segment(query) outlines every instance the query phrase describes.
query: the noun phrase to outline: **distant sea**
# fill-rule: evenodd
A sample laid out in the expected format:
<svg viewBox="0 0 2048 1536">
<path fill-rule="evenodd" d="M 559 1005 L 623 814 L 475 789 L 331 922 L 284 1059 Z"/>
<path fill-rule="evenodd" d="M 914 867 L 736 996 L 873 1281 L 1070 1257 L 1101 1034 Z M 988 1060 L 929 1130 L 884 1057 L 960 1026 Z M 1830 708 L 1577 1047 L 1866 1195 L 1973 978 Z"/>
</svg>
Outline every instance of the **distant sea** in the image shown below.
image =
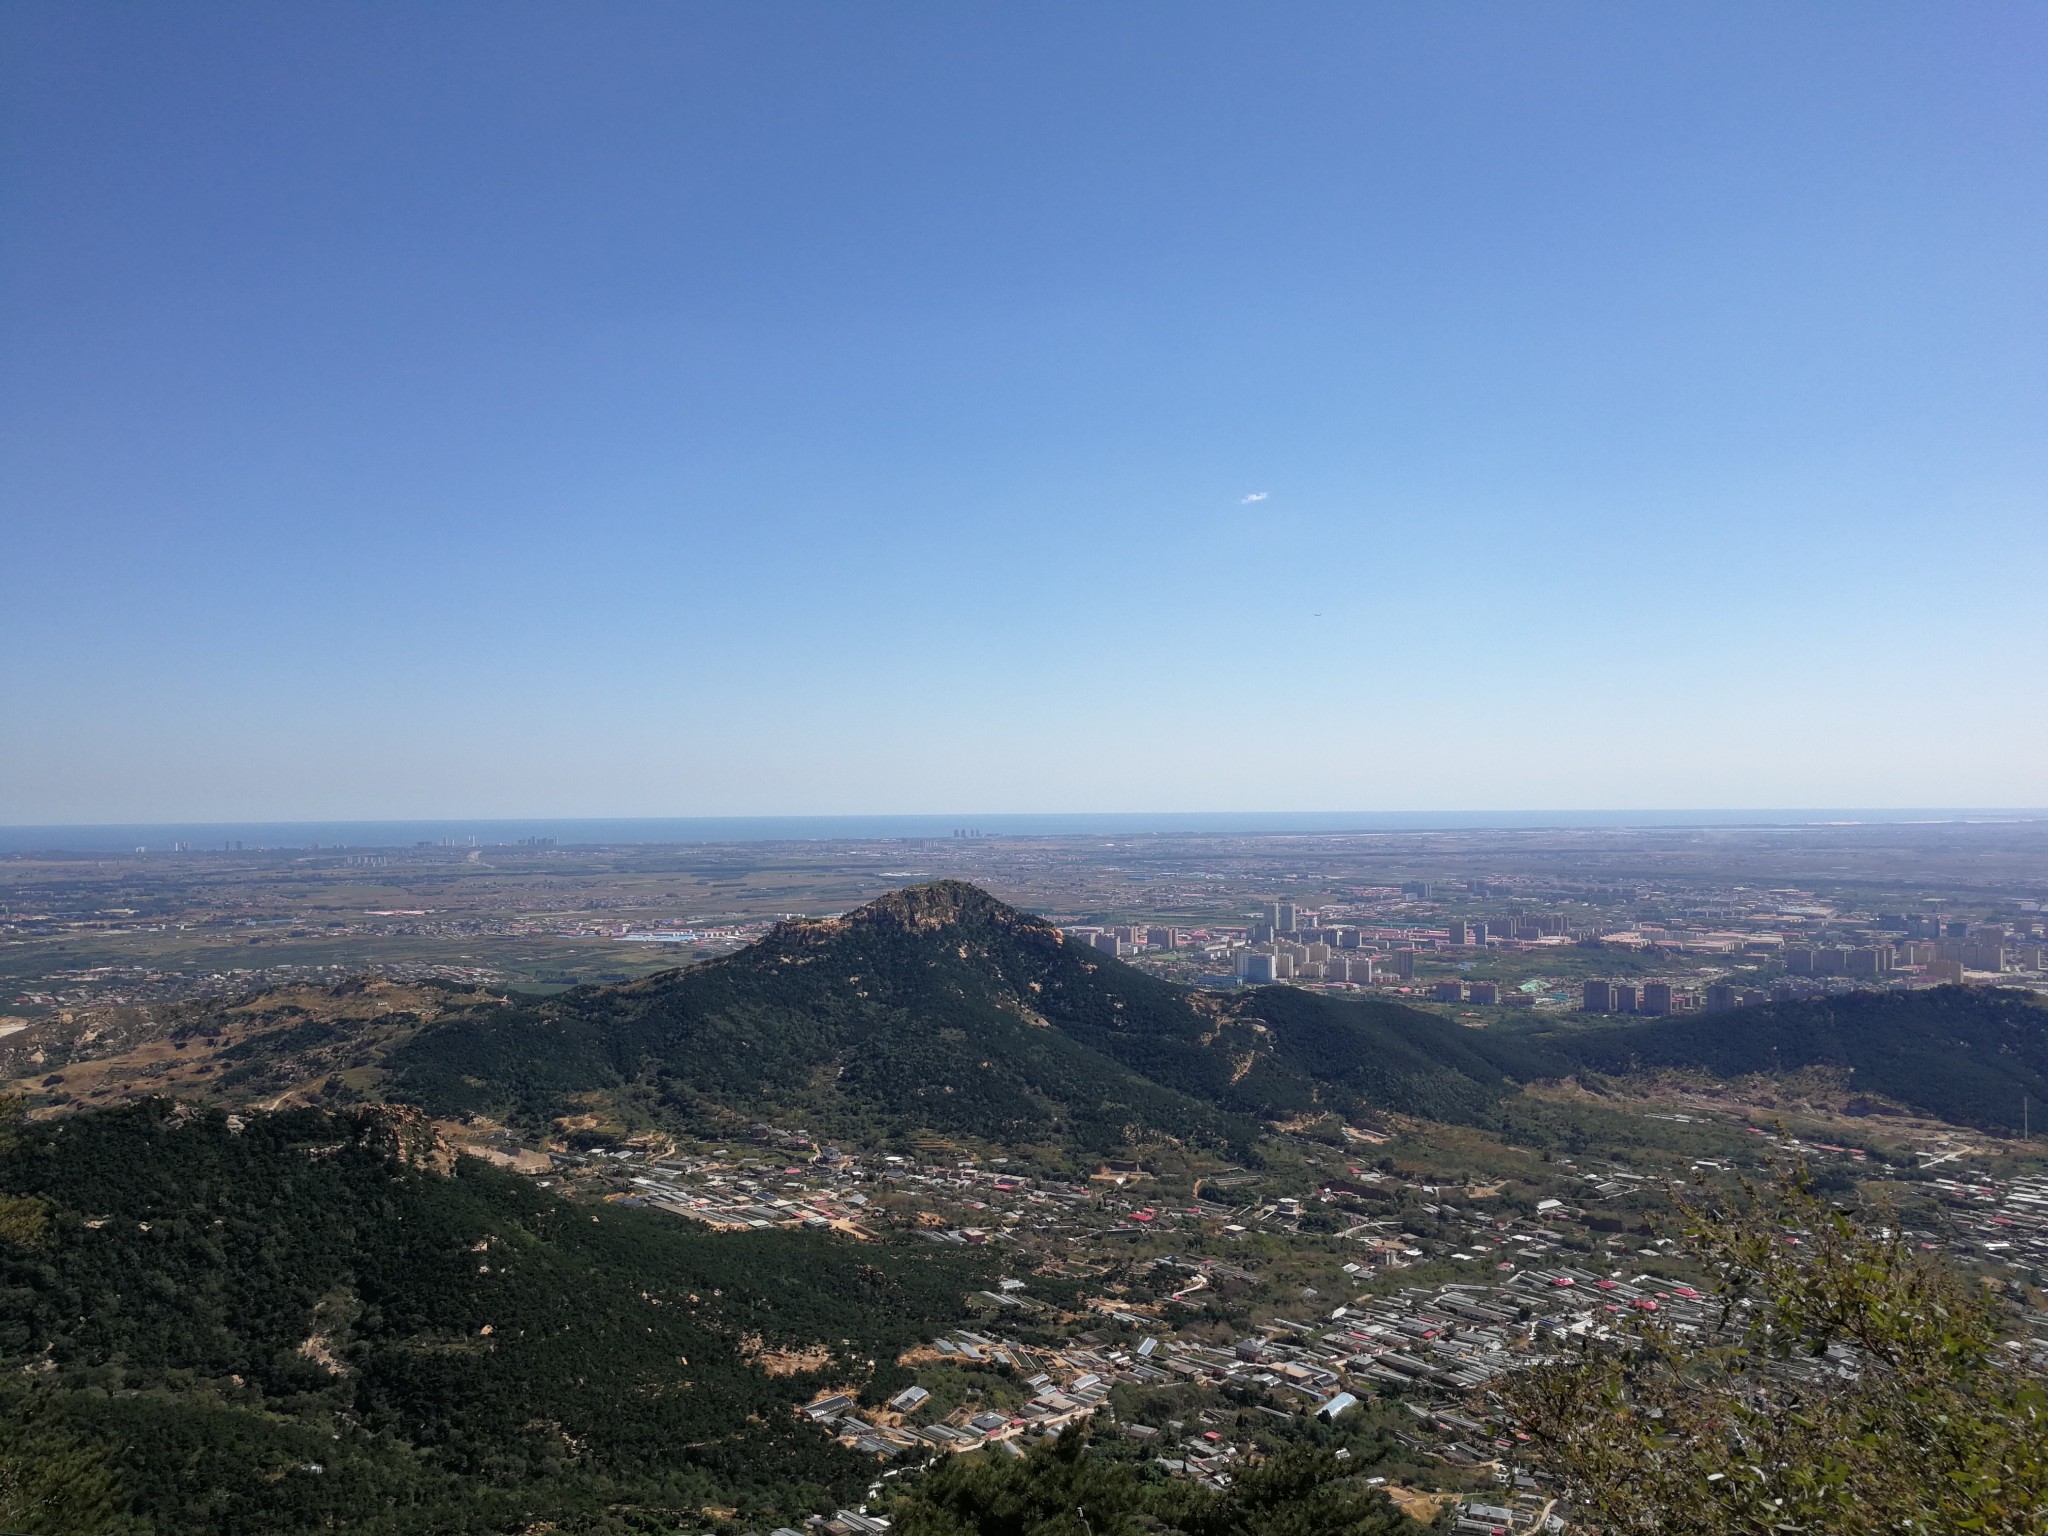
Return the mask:
<svg viewBox="0 0 2048 1536">
<path fill-rule="evenodd" d="M 988 837 L 1303 834 L 1447 830 L 1785 828 L 1829 825 L 2031 821 L 2048 818 L 2048 810 L 1934 809 L 1695 810 L 1292 813 L 1282 812 L 1020 814 L 610 819 L 366 821 L 0 827 L 0 853 L 170 851 L 179 844 L 201 852 L 238 844 L 244 849 L 403 849 L 422 845 L 501 846 L 551 839 L 559 846 L 931 839 L 965 830 Z"/>
</svg>

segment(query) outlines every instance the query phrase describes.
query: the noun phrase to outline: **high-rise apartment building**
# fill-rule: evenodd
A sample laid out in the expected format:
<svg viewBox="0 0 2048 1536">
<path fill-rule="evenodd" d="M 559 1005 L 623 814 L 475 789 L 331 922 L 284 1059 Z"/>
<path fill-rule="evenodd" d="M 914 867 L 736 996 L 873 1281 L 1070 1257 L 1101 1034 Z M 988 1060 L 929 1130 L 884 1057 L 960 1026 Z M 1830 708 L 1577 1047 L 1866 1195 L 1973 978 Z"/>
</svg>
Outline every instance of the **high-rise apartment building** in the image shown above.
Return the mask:
<svg viewBox="0 0 2048 1536">
<path fill-rule="evenodd" d="M 1494 1006 L 1500 1001 L 1498 983 L 1491 981 L 1474 981 L 1469 984 L 1468 991 L 1469 1000 L 1473 1003 Z"/>
<path fill-rule="evenodd" d="M 1644 985 L 1642 992 L 1641 1012 L 1655 1016 L 1668 1015 L 1673 1012 L 1673 989 L 1668 983 L 1651 982 Z"/>
<path fill-rule="evenodd" d="M 1442 1003 L 1455 1003 L 1462 1002 L 1464 998 L 1464 988 L 1460 982 L 1453 980 L 1435 982 L 1432 991 L 1432 997 L 1434 1001 Z"/>
<path fill-rule="evenodd" d="M 1705 990 L 1705 1008 L 1709 1011 L 1727 1011 L 1738 1006 L 1737 988 L 1727 983 L 1712 983 Z"/>
<path fill-rule="evenodd" d="M 1395 952 L 1392 958 L 1395 973 L 1400 979 L 1408 980 L 1414 977 L 1415 953 L 1412 949 L 1404 949 Z"/>
<path fill-rule="evenodd" d="M 1291 902 L 1277 901 L 1270 904 L 1268 918 L 1275 932 L 1281 935 L 1289 935 L 1295 931 L 1297 924 L 1296 906 Z"/>
<path fill-rule="evenodd" d="M 1585 1013 L 1606 1014 L 1615 1011 L 1614 985 L 1604 980 L 1590 980 L 1584 983 L 1582 1009 Z"/>
<path fill-rule="evenodd" d="M 1632 983 L 1616 982 L 1612 988 L 1614 1003 L 1613 1011 L 1619 1013 L 1634 1013 L 1638 1011 L 1638 995 L 1636 986 Z"/>
</svg>

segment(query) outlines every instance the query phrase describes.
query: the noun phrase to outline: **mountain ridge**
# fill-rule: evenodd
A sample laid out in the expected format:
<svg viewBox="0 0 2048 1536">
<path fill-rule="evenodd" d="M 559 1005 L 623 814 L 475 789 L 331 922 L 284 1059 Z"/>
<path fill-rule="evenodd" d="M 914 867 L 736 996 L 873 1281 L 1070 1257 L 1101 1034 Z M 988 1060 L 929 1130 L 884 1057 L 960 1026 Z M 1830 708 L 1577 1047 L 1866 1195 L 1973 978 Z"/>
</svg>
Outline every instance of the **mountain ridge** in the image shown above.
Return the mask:
<svg viewBox="0 0 2048 1536">
<path fill-rule="evenodd" d="M 1531 1039 L 1536 1050 L 1558 1052 L 1561 1066 L 1625 1076 L 1667 1068 L 1701 1069 L 1722 1078 L 1783 1073 L 1818 1067 L 1846 1071 L 1855 1087 L 1953 1122 L 2002 1133 L 2018 1132 L 2028 1122 L 2021 1098 L 2048 1103 L 2048 1010 L 2036 995 L 2009 988 L 1968 988 L 1952 985 L 1911 992 L 1865 992 L 1639 1022 L 1559 1037 Z"/>
<path fill-rule="evenodd" d="M 2022 1094 L 2048 1100 L 2048 1012 L 2023 994 L 1975 988 L 1868 994 L 1585 1028 L 1535 1021 L 1477 1031 L 1400 1002 L 1279 986 L 1216 992 L 1177 986 L 1063 936 L 1052 924 L 960 881 L 903 887 L 837 917 L 784 920 L 753 946 L 698 965 L 539 1000 L 449 984 L 367 982 L 275 993 L 224 1006 L 176 1005 L 155 1037 L 138 1025 L 121 1068 L 87 1062 L 16 1081 L 48 1110 L 130 1091 L 172 1091 L 261 1105 L 385 1098 L 451 1117 L 490 1117 L 578 1144 L 611 1141 L 664 1128 L 725 1137 L 752 1122 L 800 1123 L 833 1140 L 988 1144 L 1074 1162 L 1150 1141 L 1205 1146 L 1242 1159 L 1267 1126 L 1394 1112 L 1472 1124 L 1498 1124 L 1503 1101 L 1525 1084 L 1590 1073 L 1621 1077 L 1675 1066 L 1732 1077 L 1821 1066 L 1853 1073 L 1861 1087 L 1922 1113 L 2003 1133 L 2020 1128 Z"/>
<path fill-rule="evenodd" d="M 919 1243 L 864 1243 L 856 1261 L 837 1237 L 803 1230 L 715 1233 L 656 1211 L 575 1199 L 471 1157 L 421 1162 L 416 1126 L 386 1110 L 292 1110 L 241 1117 L 145 1100 L 15 1129 L 0 1121 L 0 1188 L 34 1201 L 47 1215 L 37 1241 L 0 1247 L 0 1496 L 8 1492 L 9 1452 L 40 1439 L 110 1486 L 131 1517 L 35 1524 L 34 1530 L 244 1536 L 343 1529 L 411 1536 L 450 1531 L 709 1529 L 703 1506 L 730 1505 L 757 1529 L 859 1496 L 874 1462 L 836 1445 L 793 1411 L 820 1390 L 860 1382 L 936 1326 L 969 1320 L 968 1295 L 994 1280 L 989 1255 Z M 795 1374 L 762 1370 L 749 1343 L 788 1350 Z"/>
</svg>

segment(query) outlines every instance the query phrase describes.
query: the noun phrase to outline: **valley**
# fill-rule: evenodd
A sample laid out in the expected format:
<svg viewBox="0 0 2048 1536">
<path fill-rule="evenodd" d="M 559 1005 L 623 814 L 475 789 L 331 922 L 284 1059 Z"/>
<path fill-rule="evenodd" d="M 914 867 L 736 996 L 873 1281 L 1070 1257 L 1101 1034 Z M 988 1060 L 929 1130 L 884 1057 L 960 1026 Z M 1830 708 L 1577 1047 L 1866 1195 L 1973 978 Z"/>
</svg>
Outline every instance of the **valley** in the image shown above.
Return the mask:
<svg viewBox="0 0 2048 1536">
<path fill-rule="evenodd" d="M 829 1536 L 867 1536 L 897 1477 L 965 1451 L 1008 1457 L 1065 1432 L 1209 1498 L 1293 1453 L 1342 1454 L 1382 1488 L 1503 1512 L 1514 1530 L 1570 1519 L 1517 1442 L 1499 1387 L 1556 1350 L 1619 1339 L 1637 1319 L 1711 1332 L 1714 1278 L 1687 1248 L 1678 1202 L 1795 1164 L 1834 1197 L 1887 1204 L 1917 1251 L 1946 1255 L 2011 1299 L 2018 1347 L 2048 1360 L 2048 1158 L 1978 1103 L 1987 1082 L 2031 1093 L 2043 1063 L 2042 1008 L 2012 988 L 1856 994 L 1692 1018 L 1558 1029 L 1538 1019 L 1481 1029 L 1389 999 L 1274 986 L 1218 992 L 1175 986 L 959 881 L 896 890 L 836 918 L 785 920 L 742 949 L 640 980 L 538 995 L 466 982 L 373 977 L 52 1015 L 0 1042 L 21 1117 L 0 1185 L 45 1214 L 48 1242 L 11 1260 L 5 1356 L 29 1363 L 33 1402 L 92 1445 L 114 1432 L 95 1392 L 153 1414 L 118 1433 L 254 1446 L 252 1467 L 284 1467 L 306 1435 L 333 1435 L 355 1493 L 402 1477 L 412 1511 L 389 1529 L 436 1529 L 475 1477 L 494 1489 L 478 1529 L 757 1529 L 812 1521 Z M 113 1457 L 165 1530 L 235 1528 L 172 1512 L 184 1473 Z M 237 1495 L 277 1531 L 318 1518 L 285 1469 L 274 1496 Z M 80 1284 L 100 1288 L 90 1327 L 63 1321 Z M 1952 1063 L 1932 1089 L 1911 1080 L 1929 1051 Z M 237 1240 L 277 1255 L 247 1275 Z M 153 1315 L 186 1319 L 141 1351 Z"/>
</svg>

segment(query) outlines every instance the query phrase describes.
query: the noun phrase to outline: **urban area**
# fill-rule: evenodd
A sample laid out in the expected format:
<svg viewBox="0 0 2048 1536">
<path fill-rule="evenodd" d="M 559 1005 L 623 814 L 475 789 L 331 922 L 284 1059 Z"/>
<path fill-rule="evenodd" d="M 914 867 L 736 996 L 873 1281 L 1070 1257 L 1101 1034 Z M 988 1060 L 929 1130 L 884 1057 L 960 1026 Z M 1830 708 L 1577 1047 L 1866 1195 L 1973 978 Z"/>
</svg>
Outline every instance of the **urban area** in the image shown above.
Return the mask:
<svg viewBox="0 0 2048 1536">
<path fill-rule="evenodd" d="M 1681 1334 L 1705 1338 L 1728 1326 L 1721 1304 L 1662 1219 L 1669 1185 L 1770 1157 L 1799 1159 L 1825 1178 L 1900 1178 L 1910 1239 L 2024 1295 L 2048 1283 L 2048 1170 L 1980 1167 L 2007 1154 L 1930 1126 L 1891 1170 L 1861 1148 L 1738 1121 L 1714 1128 L 1749 1145 L 1689 1157 L 1682 1138 L 1641 1158 L 1559 1157 L 1509 1175 L 1428 1171 L 1417 1159 L 1450 1165 L 1419 1125 L 1348 1129 L 1348 1155 L 1305 1144 L 1284 1172 L 1155 1173 L 1138 1162 L 1107 1162 L 1083 1182 L 1010 1171 L 1002 1159 L 865 1157 L 763 1124 L 741 1146 L 544 1153 L 549 1179 L 587 1199 L 648 1206 L 726 1233 L 785 1226 L 835 1230 L 857 1244 L 907 1232 L 935 1244 L 980 1245 L 999 1257 L 1004 1276 L 977 1297 L 984 1320 L 931 1338 L 899 1359 L 916 1377 L 878 1406 L 863 1407 L 852 1389 L 822 1392 L 800 1411 L 821 1432 L 876 1461 L 876 1496 L 902 1467 L 981 1448 L 1011 1455 L 1080 1421 L 1138 1444 L 1167 1475 L 1225 1488 L 1236 1468 L 1313 1425 L 1322 1444 L 1376 1448 L 1385 1486 L 1408 1511 L 1466 1534 L 1572 1529 L 1572 1509 L 1518 1455 L 1519 1435 L 1493 1395 L 1507 1373 L 1619 1336 L 1631 1318 L 1652 1315 Z M 812 1522 L 829 1536 L 879 1536 L 888 1522 L 857 1507 Z M 2033 1364 L 2048 1365 L 2048 1309 L 2024 1308 Z M 1793 1370 L 1846 1371 L 1851 1358 L 1840 1348 Z M 484 1140 L 471 1150 L 532 1159 L 533 1149 Z M 1709 1132 L 1707 1117 L 1672 1116 L 1672 1130 Z"/>
<path fill-rule="evenodd" d="M 1673 1216 L 1673 1194 L 1797 1165 L 1829 1193 L 1883 1202 L 1916 1252 L 1942 1254 L 2013 1305 L 2017 1357 L 2048 1368 L 2048 1163 L 2036 1151 L 2039 1104 L 2020 1097 L 2015 1129 L 1971 1130 L 1820 1074 L 1745 1073 L 1522 1082 L 1497 1116 L 1435 1119 L 1386 1109 L 1262 1123 L 1235 1161 L 1161 1141 L 1056 1167 L 965 1135 L 861 1144 L 786 1120 L 707 1141 L 673 1129 L 599 1135 L 449 1112 L 432 1130 L 452 1150 L 520 1171 L 569 1201 L 631 1206 L 718 1235 L 793 1228 L 827 1235 L 849 1266 L 878 1243 L 986 1257 L 971 1325 L 939 1328 L 891 1361 L 886 1397 L 842 1381 L 798 1404 L 791 1424 L 873 1459 L 868 1499 L 811 1520 L 817 1536 L 885 1536 L 892 1482 L 962 1451 L 1009 1457 L 1079 1424 L 1166 1478 L 1219 1489 L 1283 1447 L 1312 1443 L 1355 1458 L 1408 1514 L 1462 1536 L 1577 1532 L 1582 1518 L 1528 1456 L 1501 1395 L 1519 1371 L 1654 1319 L 1698 1340 L 1730 1324 Z M 551 842 L 388 849 L 224 848 L 0 856 L 0 1057 L 41 1115 L 59 1113 L 54 1086 L 94 1107 L 198 1080 L 189 1058 L 217 1052 L 209 1093 L 254 1067 L 260 1018 L 158 1041 L 151 1009 L 316 986 L 340 1010 L 370 977 L 414 988 L 393 1017 L 408 1017 L 437 984 L 513 1002 L 714 962 L 797 916 L 830 916 L 922 880 L 962 879 L 1149 974 L 1256 1004 L 1243 990 L 1269 985 L 1389 1000 L 1476 1031 L 1598 1031 L 1631 1016 L 1655 1017 L 1941 987 L 2048 992 L 2048 825 L 2034 824 L 1129 838 L 980 838 L 590 849 Z M 252 1107 L 321 1106 L 324 1070 Z M 117 1082 L 92 1060 L 117 1045 L 140 1064 Z M 1840 1373 L 1852 1364 L 1835 1351 L 1787 1369 Z M 336 1024 L 308 1017 L 305 1051 Z M 763 1357 L 764 1371 L 815 1368 Z"/>
</svg>

